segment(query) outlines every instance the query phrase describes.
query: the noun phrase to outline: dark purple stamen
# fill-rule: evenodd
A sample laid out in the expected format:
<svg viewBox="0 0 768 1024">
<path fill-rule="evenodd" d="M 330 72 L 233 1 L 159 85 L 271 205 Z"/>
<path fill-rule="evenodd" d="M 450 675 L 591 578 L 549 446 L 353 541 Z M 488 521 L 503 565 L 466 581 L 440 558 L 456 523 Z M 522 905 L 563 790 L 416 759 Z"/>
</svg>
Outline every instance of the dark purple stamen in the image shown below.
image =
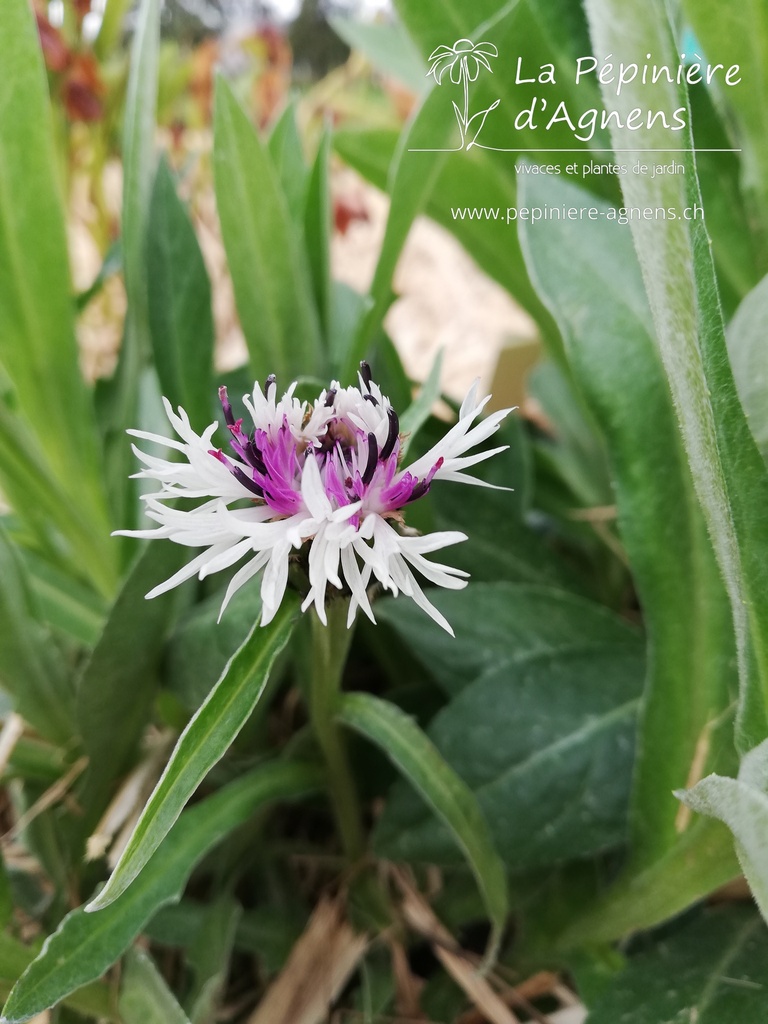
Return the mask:
<svg viewBox="0 0 768 1024">
<path fill-rule="evenodd" d="M 360 374 L 363 382 L 369 391 L 372 380 L 372 375 L 370 367 L 367 361 L 361 361 L 360 366 Z"/>
<path fill-rule="evenodd" d="M 263 498 L 263 490 L 236 464 L 232 464 L 219 448 L 215 450 L 208 450 L 210 454 L 224 465 L 240 483 L 257 496 Z"/>
<path fill-rule="evenodd" d="M 367 486 L 372 481 L 378 460 L 378 447 L 375 434 L 371 431 L 368 435 L 368 457 L 366 466 L 361 478 L 363 485 Z"/>
<path fill-rule="evenodd" d="M 231 471 L 236 479 L 246 487 L 250 491 L 260 498 L 264 498 L 264 490 L 257 484 L 237 465 L 232 465 Z"/>
<path fill-rule="evenodd" d="M 328 390 L 324 404 L 325 407 L 332 407 L 336 397 L 337 391 L 334 387 Z"/>
<path fill-rule="evenodd" d="M 389 458 L 393 451 L 399 435 L 399 419 L 394 409 L 390 407 L 387 413 L 389 421 L 389 429 L 387 439 L 381 451 L 380 456 L 381 460 L 385 461 Z"/>
<path fill-rule="evenodd" d="M 271 385 L 276 384 L 276 374 L 271 374 L 267 378 L 265 383 L 267 391 Z"/>
<path fill-rule="evenodd" d="M 363 395 L 363 399 L 368 401 L 375 406 L 379 405 L 378 401 L 373 394 L 370 393 Z"/>
<path fill-rule="evenodd" d="M 234 415 L 228 398 L 228 394 L 226 386 L 221 386 L 218 391 L 219 398 L 222 405 L 226 423 L 231 427 L 235 425 Z"/>
<path fill-rule="evenodd" d="M 430 488 L 430 483 L 426 480 L 419 481 L 414 487 L 405 504 L 407 504 L 419 499 L 427 494 Z"/>
</svg>

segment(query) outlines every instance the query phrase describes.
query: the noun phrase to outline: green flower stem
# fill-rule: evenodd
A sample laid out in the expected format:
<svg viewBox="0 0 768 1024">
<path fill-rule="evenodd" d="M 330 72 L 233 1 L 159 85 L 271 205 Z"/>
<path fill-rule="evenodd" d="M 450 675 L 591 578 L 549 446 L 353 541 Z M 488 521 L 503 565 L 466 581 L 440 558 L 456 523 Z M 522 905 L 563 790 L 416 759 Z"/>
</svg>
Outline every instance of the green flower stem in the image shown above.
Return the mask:
<svg viewBox="0 0 768 1024">
<path fill-rule="evenodd" d="M 343 735 L 335 719 L 343 671 L 354 628 L 346 628 L 347 601 L 330 601 L 327 613 L 328 625 L 324 627 L 313 608 L 310 613 L 312 636 L 312 663 L 310 667 L 309 700 L 311 722 L 326 762 L 329 789 L 345 854 L 351 862 L 360 861 L 365 851 L 365 837 L 362 829 L 357 790 L 351 773 Z"/>
</svg>

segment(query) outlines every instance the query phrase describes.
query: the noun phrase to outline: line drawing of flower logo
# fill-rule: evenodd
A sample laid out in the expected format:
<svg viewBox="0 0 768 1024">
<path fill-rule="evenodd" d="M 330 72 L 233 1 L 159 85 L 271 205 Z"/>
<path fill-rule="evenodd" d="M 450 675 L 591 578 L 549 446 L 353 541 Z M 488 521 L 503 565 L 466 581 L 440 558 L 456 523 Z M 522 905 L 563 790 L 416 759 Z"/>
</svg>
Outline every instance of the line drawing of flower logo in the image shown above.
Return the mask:
<svg viewBox="0 0 768 1024">
<path fill-rule="evenodd" d="M 454 42 L 453 46 L 440 45 L 430 54 L 428 76 L 433 76 L 437 85 L 441 85 L 447 71 L 452 84 L 463 86 L 463 111 L 454 100 L 453 105 L 461 135 L 461 148 L 469 149 L 475 144 L 489 113 L 500 104 L 498 99 L 487 108 L 469 116 L 469 83 L 478 80 L 481 67 L 493 74 L 490 59 L 498 57 L 498 49 L 492 42 L 484 41 L 475 44 L 469 39 L 463 38 Z M 479 121 L 472 137 L 468 142 L 470 126 Z"/>
</svg>

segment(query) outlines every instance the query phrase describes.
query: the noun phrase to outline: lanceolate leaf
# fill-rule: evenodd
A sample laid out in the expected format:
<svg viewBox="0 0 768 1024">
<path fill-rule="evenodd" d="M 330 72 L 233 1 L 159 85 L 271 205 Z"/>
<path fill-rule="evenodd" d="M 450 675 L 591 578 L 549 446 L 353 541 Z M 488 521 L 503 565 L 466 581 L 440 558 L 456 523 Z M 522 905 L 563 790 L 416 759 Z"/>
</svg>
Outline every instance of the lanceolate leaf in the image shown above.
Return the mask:
<svg viewBox="0 0 768 1024">
<path fill-rule="evenodd" d="M 761 250 L 760 254 L 763 273 L 768 267 L 768 238 L 765 227 L 768 216 L 768 85 L 765 78 L 765 67 L 768 60 L 768 9 L 762 3 L 750 3 L 724 8 L 715 0 L 685 0 L 682 6 L 699 43 L 710 62 L 720 62 L 726 67 L 738 65 L 740 83 L 723 89 L 718 82 L 715 86 L 718 102 L 729 109 L 729 126 L 733 128 L 733 145 L 743 149 L 741 156 L 744 189 L 751 208 L 753 225 L 762 225 Z"/>
<path fill-rule="evenodd" d="M 182 405 L 193 423 L 201 430 L 212 420 L 211 405 L 213 393 L 212 371 L 214 336 L 210 282 L 191 221 L 177 194 L 173 179 L 165 161 L 160 161 L 151 200 L 147 240 L 148 305 L 151 341 L 162 392 L 174 406 Z"/>
<path fill-rule="evenodd" d="M 551 221 L 523 231 L 523 245 L 533 279 L 560 326 L 573 375 L 604 434 L 615 478 L 620 538 L 627 551 L 649 636 L 649 659 L 638 752 L 633 819 L 633 854 L 635 868 L 663 855 L 678 838 L 679 806 L 671 791 L 687 784 L 698 750 L 700 775 L 717 764 L 719 752 L 710 728 L 731 702 L 735 686 L 729 605 L 695 494 L 664 373 L 654 340 L 651 316 L 628 228 L 607 219 L 607 205 L 558 179 L 530 180 L 521 187 L 525 204 L 590 206 L 601 211 L 598 219 L 585 222 Z"/>
<path fill-rule="evenodd" d="M 159 71 L 160 29 L 160 0 L 142 0 L 138 6 L 135 30 L 132 43 L 123 128 L 122 264 L 128 305 L 119 359 L 114 378 L 102 384 L 99 394 L 103 415 L 108 482 L 115 518 L 122 528 L 131 527 L 135 518 L 138 503 L 133 502 L 134 486 L 129 480 L 132 456 L 123 431 L 139 424 L 139 396 L 142 374 L 150 353 L 148 317 L 146 240 L 150 199 L 155 170 L 155 126 Z"/>
<path fill-rule="evenodd" d="M 246 721 L 266 686 L 273 662 L 289 639 L 295 614 L 295 602 L 286 600 L 271 624 L 263 629 L 257 623 L 244 643 L 230 661 L 221 678 L 182 734 L 168 764 L 147 805 L 112 875 L 104 888 L 88 906 L 88 911 L 96 911 L 108 906 L 128 887 L 146 864 L 178 817 L 187 801 L 208 772 L 224 755 Z"/>
<path fill-rule="evenodd" d="M 413 719 L 394 705 L 366 693 L 348 693 L 341 696 L 337 719 L 364 735 L 382 749 L 445 824 L 462 850 L 478 882 L 497 940 L 503 930 L 508 908 L 507 887 L 503 864 L 496 850 L 486 821 L 471 791 L 447 764 Z"/>
<path fill-rule="evenodd" d="M 107 595 L 115 584 L 116 562 L 108 543 L 108 518 L 101 479 L 94 418 L 88 391 L 80 375 L 76 345 L 62 201 L 49 100 L 33 12 L 26 0 L 9 0 L 0 7 L 0 63 L 4 76 L 3 99 L 0 109 L 0 362 L 11 384 L 9 405 L 17 411 L 23 432 L 3 439 L 3 446 L 12 443 L 35 452 L 43 477 L 41 483 L 63 491 L 65 515 L 59 519 L 54 502 L 51 521 L 71 543 L 81 570 Z M 35 523 L 33 502 L 12 480 L 6 480 L 5 459 L 0 459 L 0 478 L 21 519 Z M 78 514 L 71 518 L 67 506 L 74 506 Z"/>
<path fill-rule="evenodd" d="M 143 595 L 179 569 L 184 551 L 175 543 L 147 547 L 140 555 L 112 608 L 99 640 L 85 665 L 77 686 L 76 712 L 79 731 L 90 761 L 81 797 L 86 813 L 87 829 L 93 828 L 101 815 L 115 778 L 124 772 L 147 723 L 157 683 L 158 660 L 177 604 L 176 593 L 170 592 L 148 602 Z"/>
<path fill-rule="evenodd" d="M 271 372 L 284 382 L 317 371 L 320 366 L 320 334 L 304 253 L 298 246 L 296 229 L 269 153 L 226 83 L 220 79 L 216 88 L 214 131 L 214 173 L 218 211 L 240 318 L 248 345 L 254 375 L 262 380 Z"/>
<path fill-rule="evenodd" d="M 227 834 L 250 818 L 258 808 L 271 801 L 296 799 L 320 789 L 322 782 L 316 768 L 287 762 L 276 762 L 260 766 L 183 813 L 159 847 L 155 856 L 133 885 L 121 896 L 97 914 L 87 914 L 82 907 L 70 912 L 17 983 L 5 1007 L 3 1021 L 12 1022 L 24 1021 L 50 1007 L 80 987 L 101 976 L 127 948 L 159 908 L 180 898 L 189 875 L 199 860 Z"/>
<path fill-rule="evenodd" d="M 659 175 L 626 174 L 622 179 L 625 207 L 675 210 L 675 219 L 632 220 L 631 226 L 653 315 L 659 346 L 672 393 L 696 487 L 723 576 L 727 582 L 737 640 L 741 686 L 737 738 L 744 751 L 765 737 L 768 677 L 768 562 L 764 557 L 768 544 L 768 472 L 752 437 L 739 401 L 727 355 L 714 271 L 704 221 L 694 208 L 701 205 L 690 132 L 670 132 L 658 123 L 643 133 L 611 126 L 615 149 L 633 148 L 648 165 L 656 162 L 652 149 L 674 149 L 674 159 L 684 167 L 685 174 Z M 662 2 L 642 0 L 586 0 L 594 50 L 626 62 L 650 51 L 659 64 L 677 65 L 679 58 Z M 623 124 L 634 106 L 670 111 L 681 107 L 689 124 L 690 114 L 683 90 L 663 81 L 642 86 L 638 79 L 620 92 L 605 85 L 603 99 L 606 109 L 618 111 Z"/>
<path fill-rule="evenodd" d="M 36 612 L 25 568 L 4 530 L 0 528 L 0 661 L 0 687 L 12 696 L 16 710 L 42 735 L 48 739 L 65 744 L 71 740 L 73 728 L 73 693 L 62 669 L 60 654 Z"/>
<path fill-rule="evenodd" d="M 307 194 L 304 224 L 308 259 L 314 298 L 327 349 L 331 349 L 334 340 L 331 336 L 332 288 L 330 261 L 330 249 L 332 226 L 330 183 L 330 134 L 327 130 L 322 137 L 310 175 Z"/>
<path fill-rule="evenodd" d="M 189 1020 L 152 960 L 147 954 L 137 950 L 130 950 L 127 956 L 121 978 L 121 991 L 119 1001 L 120 1013 L 124 1024 L 189 1024 Z"/>
<path fill-rule="evenodd" d="M 140 365 L 141 357 L 147 355 L 149 350 L 147 295 L 146 231 L 149 220 L 150 201 L 156 161 L 154 148 L 155 120 L 159 71 L 160 7 L 159 0 L 141 0 L 132 48 L 123 135 L 124 153 L 123 223 L 123 266 L 129 307 L 125 344 L 130 347 L 130 357 L 134 365 Z"/>
</svg>

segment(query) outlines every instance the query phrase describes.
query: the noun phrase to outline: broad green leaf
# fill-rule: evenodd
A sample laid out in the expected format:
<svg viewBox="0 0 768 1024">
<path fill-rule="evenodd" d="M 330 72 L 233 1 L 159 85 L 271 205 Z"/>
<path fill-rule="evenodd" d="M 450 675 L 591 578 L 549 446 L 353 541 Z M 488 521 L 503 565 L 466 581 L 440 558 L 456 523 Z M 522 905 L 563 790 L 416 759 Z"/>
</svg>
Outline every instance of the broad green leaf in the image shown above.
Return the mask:
<svg viewBox="0 0 768 1024">
<path fill-rule="evenodd" d="M 224 755 L 246 721 L 266 687 L 273 662 L 290 638 L 295 614 L 295 602 L 286 599 L 272 622 L 262 629 L 257 623 L 238 651 L 234 654 L 220 679 L 182 734 L 163 774 L 148 802 L 106 886 L 87 907 L 93 913 L 110 905 L 137 877 L 178 817 L 187 801 L 209 771 Z"/>
<path fill-rule="evenodd" d="M 768 10 L 763 4 L 754 2 L 725 8 L 715 0 L 684 0 L 682 7 L 708 62 L 722 64 L 726 70 L 733 65 L 739 65 L 738 84 L 728 87 L 716 79 L 714 85 L 718 103 L 728 111 L 728 122 L 732 130 L 732 145 L 744 149 L 741 158 L 744 190 L 751 207 L 751 223 L 759 225 L 762 272 L 768 270 L 768 235 L 765 230 L 768 219 L 768 84 L 765 77 L 765 68 L 768 61 Z"/>
<path fill-rule="evenodd" d="M 186 1001 L 192 1024 L 214 1024 L 227 980 L 237 927 L 242 914 L 242 908 L 236 900 L 223 895 L 208 906 L 198 932 L 188 950 L 187 961 L 194 973 L 194 985 Z"/>
<path fill-rule="evenodd" d="M 121 974 L 121 988 L 118 1005 L 123 1024 L 189 1024 L 189 1020 L 150 957 L 139 950 L 130 950 L 127 956 Z"/>
<path fill-rule="evenodd" d="M 768 318 L 768 275 L 743 299 L 727 331 L 728 350 L 740 398 L 754 438 L 766 460 L 768 460 L 768 359 L 766 355 L 766 322 Z"/>
<path fill-rule="evenodd" d="M 418 51 L 399 20 L 366 22 L 358 18 L 331 16 L 329 20 L 330 25 L 349 47 L 362 53 L 379 72 L 400 82 L 416 95 L 427 89 L 426 67 Z"/>
<path fill-rule="evenodd" d="M 160 161 L 151 198 L 147 237 L 148 314 L 153 353 L 163 395 L 175 406 L 182 405 L 200 432 L 212 419 L 211 410 L 214 394 L 212 375 L 214 335 L 210 282 L 191 221 L 178 196 L 172 176 L 165 161 Z"/>
<path fill-rule="evenodd" d="M 633 852 L 636 866 L 663 855 L 677 839 L 678 806 L 671 791 L 686 784 L 698 751 L 708 753 L 698 771 L 717 765 L 718 750 L 709 743 L 709 728 L 730 704 L 736 683 L 733 677 L 730 612 L 679 435 L 671 398 L 654 340 L 652 320 L 628 229 L 607 218 L 608 206 L 562 180 L 529 180 L 521 187 L 522 201 L 531 205 L 589 206 L 600 211 L 598 219 L 584 222 L 550 221 L 523 230 L 523 242 L 532 276 L 559 325 L 575 379 L 605 436 L 614 473 L 620 538 L 626 549 L 649 635 L 649 662 L 643 707 L 634 803 Z"/>
<path fill-rule="evenodd" d="M 307 192 L 304 225 L 307 252 L 312 288 L 314 299 L 327 348 L 333 353 L 334 340 L 331 335 L 332 322 L 332 285 L 330 261 L 332 222 L 330 184 L 330 134 L 327 129 L 322 136 L 310 175 Z"/>
<path fill-rule="evenodd" d="M 489 824 L 494 843 L 509 870 L 517 873 L 618 847 L 626 841 L 634 752 L 634 739 L 645 665 L 643 646 L 636 636 L 630 644 L 618 629 L 615 643 L 605 643 L 599 635 L 592 651 L 574 653 L 566 642 L 563 652 L 546 653 L 497 665 L 466 685 L 432 721 L 427 732 L 440 754 L 471 789 Z M 389 859 L 445 864 L 456 862 L 454 847 L 447 834 L 404 785 L 397 786 L 377 827 L 376 848 Z M 581 645 L 588 648 L 591 637 L 585 634 Z"/>
<path fill-rule="evenodd" d="M 627 966 L 614 980 L 589 1013 L 586 1024 L 614 1024 L 631 1020 L 633 1024 L 743 1024 L 763 1019 L 765 1011 L 765 991 L 768 984 L 768 938 L 763 922 L 750 907 L 727 905 L 703 912 L 670 931 L 643 951 L 631 957 Z"/>
<path fill-rule="evenodd" d="M 89 758 L 89 764 L 81 798 L 87 811 L 88 828 L 95 826 L 110 794 L 113 781 L 125 771 L 148 722 L 152 701 L 158 685 L 159 660 L 177 603 L 177 594 L 174 590 L 150 601 L 145 600 L 146 593 L 179 569 L 186 553 L 177 544 L 165 543 L 145 547 L 112 606 L 99 640 L 84 667 L 77 685 L 76 709 L 78 730 Z"/>
<path fill-rule="evenodd" d="M 614 148 L 635 148 L 638 158 L 653 165 L 655 148 L 675 150 L 668 157 L 682 164 L 686 174 L 653 176 L 629 173 L 621 178 L 625 207 L 676 210 L 676 219 L 630 221 L 662 355 L 696 488 L 731 602 L 739 657 L 740 697 L 737 728 L 739 748 L 746 751 L 765 737 L 768 685 L 768 562 L 763 555 L 768 547 L 768 471 L 753 440 L 737 394 L 727 354 L 712 260 L 704 220 L 685 218 L 685 211 L 702 204 L 689 132 L 669 132 L 658 123 L 643 133 L 612 126 Z M 612 54 L 615 62 L 633 60 L 637 53 L 653 52 L 656 63 L 676 65 L 679 58 L 662 3 L 640 0 L 586 0 L 595 52 Z M 668 82 L 641 85 L 638 79 L 620 92 L 604 87 L 604 107 L 619 114 L 623 124 L 632 108 L 672 110 L 682 107 L 689 123 L 690 115 L 684 95 Z"/>
<path fill-rule="evenodd" d="M 40 619 L 31 591 L 30 582 L 25 567 L 4 530 L 0 528 L 0 676 L 0 686 L 12 696 L 15 708 L 41 735 L 55 742 L 66 744 L 71 740 L 73 731 L 73 693 L 64 671 L 60 652 Z"/>
<path fill-rule="evenodd" d="M 471 791 L 441 756 L 413 719 L 391 703 L 365 693 L 345 693 L 339 700 L 337 716 L 340 722 L 362 734 L 378 746 L 404 775 L 450 831 L 455 842 L 459 845 L 477 880 L 494 932 L 493 946 L 499 939 L 504 926 L 508 908 L 507 886 L 503 864 L 495 848 L 487 823 Z"/>
<path fill-rule="evenodd" d="M 765 853 L 768 840 L 768 740 L 764 742 L 743 757 L 737 779 L 712 774 L 690 789 L 676 794 L 689 808 L 724 822 L 733 832 L 740 862 L 762 914 L 768 921 L 768 866 Z"/>
<path fill-rule="evenodd" d="M 270 155 L 226 83 L 219 78 L 216 88 L 214 128 L 214 176 L 218 210 L 239 314 L 251 357 L 252 371 L 259 380 L 274 372 L 283 383 L 318 370 L 321 365 L 319 328 L 305 257 Z"/>
<path fill-rule="evenodd" d="M 184 812 L 162 843 L 152 861 L 132 886 L 112 904 L 96 914 L 87 914 L 82 907 L 70 912 L 47 942 L 46 947 L 19 980 L 4 1009 L 4 1021 L 21 1022 L 53 1005 L 80 987 L 101 976 L 124 952 L 159 908 L 180 898 L 191 871 L 204 855 L 234 829 L 245 822 L 265 803 L 300 798 L 321 788 L 321 781 L 315 768 L 287 762 L 276 762 L 260 766 Z M 30 957 L 19 969 L 19 973 L 26 967 Z"/>
<path fill-rule="evenodd" d="M 639 632 L 617 616 L 598 604 L 553 588 L 525 584 L 472 582 L 462 591 L 434 591 L 429 598 L 452 624 L 456 634 L 454 639 L 430 619 L 415 618 L 403 601 L 383 600 L 376 607 L 377 616 L 394 627 L 411 648 L 414 655 L 449 694 L 455 695 L 479 677 L 504 667 L 527 666 L 543 659 L 604 655 L 612 651 L 632 654 L 641 643 Z"/>
<path fill-rule="evenodd" d="M 80 375 L 74 328 L 63 206 L 46 78 L 33 12 L 26 0 L 8 0 L 0 10 L 0 59 L 5 83 L 0 115 L 0 363 L 12 389 L 6 405 L 17 415 L 22 429 L 17 436 L 4 436 L 1 444 L 22 446 L 25 459 L 33 451 L 42 477 L 40 486 L 63 492 L 62 516 L 54 503 L 50 521 L 71 544 L 80 569 L 105 595 L 110 593 L 116 579 L 116 560 L 107 540 L 109 529 L 90 394 Z M 13 472 L 7 480 L 6 458 L 0 458 L 3 487 L 20 517 L 35 517 L 34 496 L 17 486 Z"/>
</svg>

